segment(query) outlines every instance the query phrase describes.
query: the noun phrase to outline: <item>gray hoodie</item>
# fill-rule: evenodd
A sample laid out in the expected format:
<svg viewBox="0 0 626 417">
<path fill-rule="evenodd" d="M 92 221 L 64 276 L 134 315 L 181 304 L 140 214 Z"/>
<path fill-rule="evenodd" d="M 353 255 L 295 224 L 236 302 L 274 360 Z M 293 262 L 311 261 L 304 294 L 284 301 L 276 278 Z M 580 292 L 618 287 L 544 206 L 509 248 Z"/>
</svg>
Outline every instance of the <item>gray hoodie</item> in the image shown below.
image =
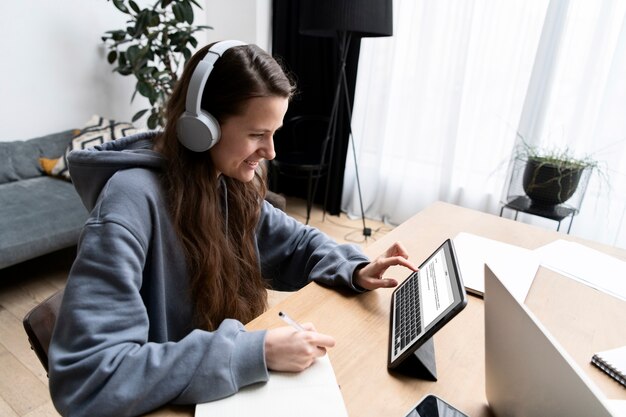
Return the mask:
<svg viewBox="0 0 626 417">
<path fill-rule="evenodd" d="M 192 313 L 185 259 L 167 210 L 159 178 L 165 159 L 151 149 L 154 132 L 128 137 L 86 150 L 71 152 L 69 164 L 73 182 L 90 214 L 79 240 L 77 257 L 71 270 L 49 351 L 50 390 L 55 406 L 63 416 L 124 416 L 141 414 L 167 403 L 192 404 L 214 400 L 234 394 L 243 386 L 264 381 L 269 377 L 264 358 L 265 331 L 247 332 L 239 321 L 227 318 L 213 333 L 192 327 Z M 342 285 L 357 291 L 351 281 L 354 268 L 369 261 L 355 245 L 339 245 L 314 228 L 305 226 L 265 202 L 255 236 L 262 273 L 275 289 L 296 290 L 312 280 L 329 285 Z"/>
</svg>

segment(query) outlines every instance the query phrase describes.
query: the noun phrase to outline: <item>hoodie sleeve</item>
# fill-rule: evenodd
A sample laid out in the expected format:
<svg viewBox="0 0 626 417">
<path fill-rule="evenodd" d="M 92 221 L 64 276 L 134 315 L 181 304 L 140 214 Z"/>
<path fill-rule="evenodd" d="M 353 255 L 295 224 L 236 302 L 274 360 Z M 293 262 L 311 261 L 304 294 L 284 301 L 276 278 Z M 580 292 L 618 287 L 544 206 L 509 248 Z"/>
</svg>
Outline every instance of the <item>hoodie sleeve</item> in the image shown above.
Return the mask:
<svg viewBox="0 0 626 417">
<path fill-rule="evenodd" d="M 265 277 L 272 279 L 274 289 L 286 291 L 296 290 L 313 281 L 333 286 L 345 286 L 359 292 L 364 291 L 355 286 L 352 281 L 354 270 L 358 267 L 370 261 L 356 245 L 339 244 L 317 229 L 312 227 L 306 226 L 290 217 L 283 212 L 271 206 L 268 202 L 264 202 L 260 221 L 257 231 L 257 239 L 262 270 Z"/>
<path fill-rule="evenodd" d="M 115 415 L 120 416 L 140 414 L 170 402 L 190 404 L 218 399 L 234 394 L 242 386 L 269 379 L 263 355 L 265 332 L 246 332 L 241 324 L 234 320 L 225 320 L 215 332 L 193 330 L 179 341 L 160 343 L 149 342 L 149 322 L 146 307 L 141 296 L 142 274 L 147 248 L 128 228 L 119 223 L 108 221 L 87 224 L 82 234 L 76 261 L 71 271 L 49 352 L 50 359 L 50 392 L 55 405 L 62 415 L 81 416 Z"/>
</svg>

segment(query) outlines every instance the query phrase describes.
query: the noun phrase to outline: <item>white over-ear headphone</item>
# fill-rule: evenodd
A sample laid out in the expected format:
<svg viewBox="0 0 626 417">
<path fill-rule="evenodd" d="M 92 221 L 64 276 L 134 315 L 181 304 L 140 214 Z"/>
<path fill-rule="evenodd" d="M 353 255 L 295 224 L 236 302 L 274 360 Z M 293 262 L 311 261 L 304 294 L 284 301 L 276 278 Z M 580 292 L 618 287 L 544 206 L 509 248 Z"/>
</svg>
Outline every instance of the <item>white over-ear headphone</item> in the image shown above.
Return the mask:
<svg viewBox="0 0 626 417">
<path fill-rule="evenodd" d="M 223 53 L 232 47 L 246 45 L 245 43 L 235 40 L 226 40 L 214 44 L 208 51 L 203 60 L 199 62 L 194 71 L 190 80 L 187 91 L 185 112 L 179 118 L 177 124 L 177 136 L 182 145 L 194 152 L 203 152 L 209 149 L 219 141 L 221 132 L 219 124 L 216 118 L 209 113 L 201 109 L 202 94 L 208 78 L 212 70 L 217 59 L 221 57 Z"/>
</svg>

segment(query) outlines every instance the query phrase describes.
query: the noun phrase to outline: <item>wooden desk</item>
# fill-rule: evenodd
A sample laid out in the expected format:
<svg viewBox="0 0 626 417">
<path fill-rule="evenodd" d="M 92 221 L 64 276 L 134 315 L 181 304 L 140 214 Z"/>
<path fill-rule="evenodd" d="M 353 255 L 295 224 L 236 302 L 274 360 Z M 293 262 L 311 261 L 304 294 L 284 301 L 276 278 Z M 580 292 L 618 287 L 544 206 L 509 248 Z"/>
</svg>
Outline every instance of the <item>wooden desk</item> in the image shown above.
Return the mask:
<svg viewBox="0 0 626 417">
<path fill-rule="evenodd" d="M 271 328 L 285 325 L 278 319 L 278 311 L 283 309 L 298 321 L 313 322 L 318 330 L 334 336 L 338 343 L 329 353 L 350 416 L 401 416 L 424 395 L 434 392 L 472 417 L 491 416 L 485 396 L 484 308 L 482 299 L 470 296 L 467 307 L 434 337 L 438 377 L 437 383 L 387 373 L 387 366 L 390 297 L 393 289 L 384 289 L 358 295 L 310 284 L 248 324 L 247 329 Z M 626 399 L 626 390 L 588 363 L 592 353 L 610 346 L 626 345 L 626 303 L 547 270 L 541 268 L 527 297 L 527 304 L 581 366 L 611 399 Z M 395 241 L 402 241 L 414 262 L 420 263 L 447 238 L 452 238 L 461 231 L 532 249 L 558 239 L 577 241 L 626 261 L 626 251 L 591 242 L 517 222 L 443 203 L 435 203 L 413 217 L 367 248 L 366 253 L 373 259 Z M 405 268 L 393 267 L 387 275 L 402 280 L 410 274 Z"/>
<path fill-rule="evenodd" d="M 338 344 L 329 353 L 350 416 L 400 416 L 426 393 L 435 393 L 473 417 L 490 416 L 485 395 L 484 348 L 484 312 L 482 299 L 470 296 L 467 308 L 435 335 L 435 348 L 439 381 L 431 382 L 387 373 L 387 359 L 390 297 L 393 289 L 385 289 L 357 295 L 340 292 L 312 283 L 247 325 L 251 329 L 270 328 L 282 325 L 277 314 L 282 308 L 298 321 L 312 321 L 319 331 L 333 335 Z M 626 329 L 626 303 L 554 273 L 540 269 L 526 301 L 532 310 L 610 398 L 626 398 L 626 390 L 589 364 L 592 353 L 612 345 L 626 344 L 626 333 L 612 329 Z M 420 263 L 447 238 L 451 238 L 462 231 L 533 249 L 557 239 L 582 241 L 563 234 L 443 203 L 435 203 L 412 218 L 366 249 L 366 253 L 373 258 L 380 254 L 394 241 L 402 241 L 415 262 Z M 588 242 L 583 243 L 626 260 L 626 251 Z M 407 269 L 394 268 L 387 274 L 401 280 L 408 276 Z"/>
</svg>

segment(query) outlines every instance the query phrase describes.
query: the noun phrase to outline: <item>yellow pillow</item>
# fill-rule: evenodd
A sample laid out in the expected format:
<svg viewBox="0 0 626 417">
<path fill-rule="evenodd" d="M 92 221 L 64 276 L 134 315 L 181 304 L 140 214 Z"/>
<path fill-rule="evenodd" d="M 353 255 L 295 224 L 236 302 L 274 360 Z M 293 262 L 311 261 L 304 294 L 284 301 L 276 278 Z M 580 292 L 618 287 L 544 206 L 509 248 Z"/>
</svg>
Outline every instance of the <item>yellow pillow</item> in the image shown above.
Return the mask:
<svg viewBox="0 0 626 417">
<path fill-rule="evenodd" d="M 55 166 L 60 158 L 48 158 L 40 157 L 39 159 L 39 163 L 42 169 L 46 175 L 52 175 L 52 171 Z"/>
</svg>

